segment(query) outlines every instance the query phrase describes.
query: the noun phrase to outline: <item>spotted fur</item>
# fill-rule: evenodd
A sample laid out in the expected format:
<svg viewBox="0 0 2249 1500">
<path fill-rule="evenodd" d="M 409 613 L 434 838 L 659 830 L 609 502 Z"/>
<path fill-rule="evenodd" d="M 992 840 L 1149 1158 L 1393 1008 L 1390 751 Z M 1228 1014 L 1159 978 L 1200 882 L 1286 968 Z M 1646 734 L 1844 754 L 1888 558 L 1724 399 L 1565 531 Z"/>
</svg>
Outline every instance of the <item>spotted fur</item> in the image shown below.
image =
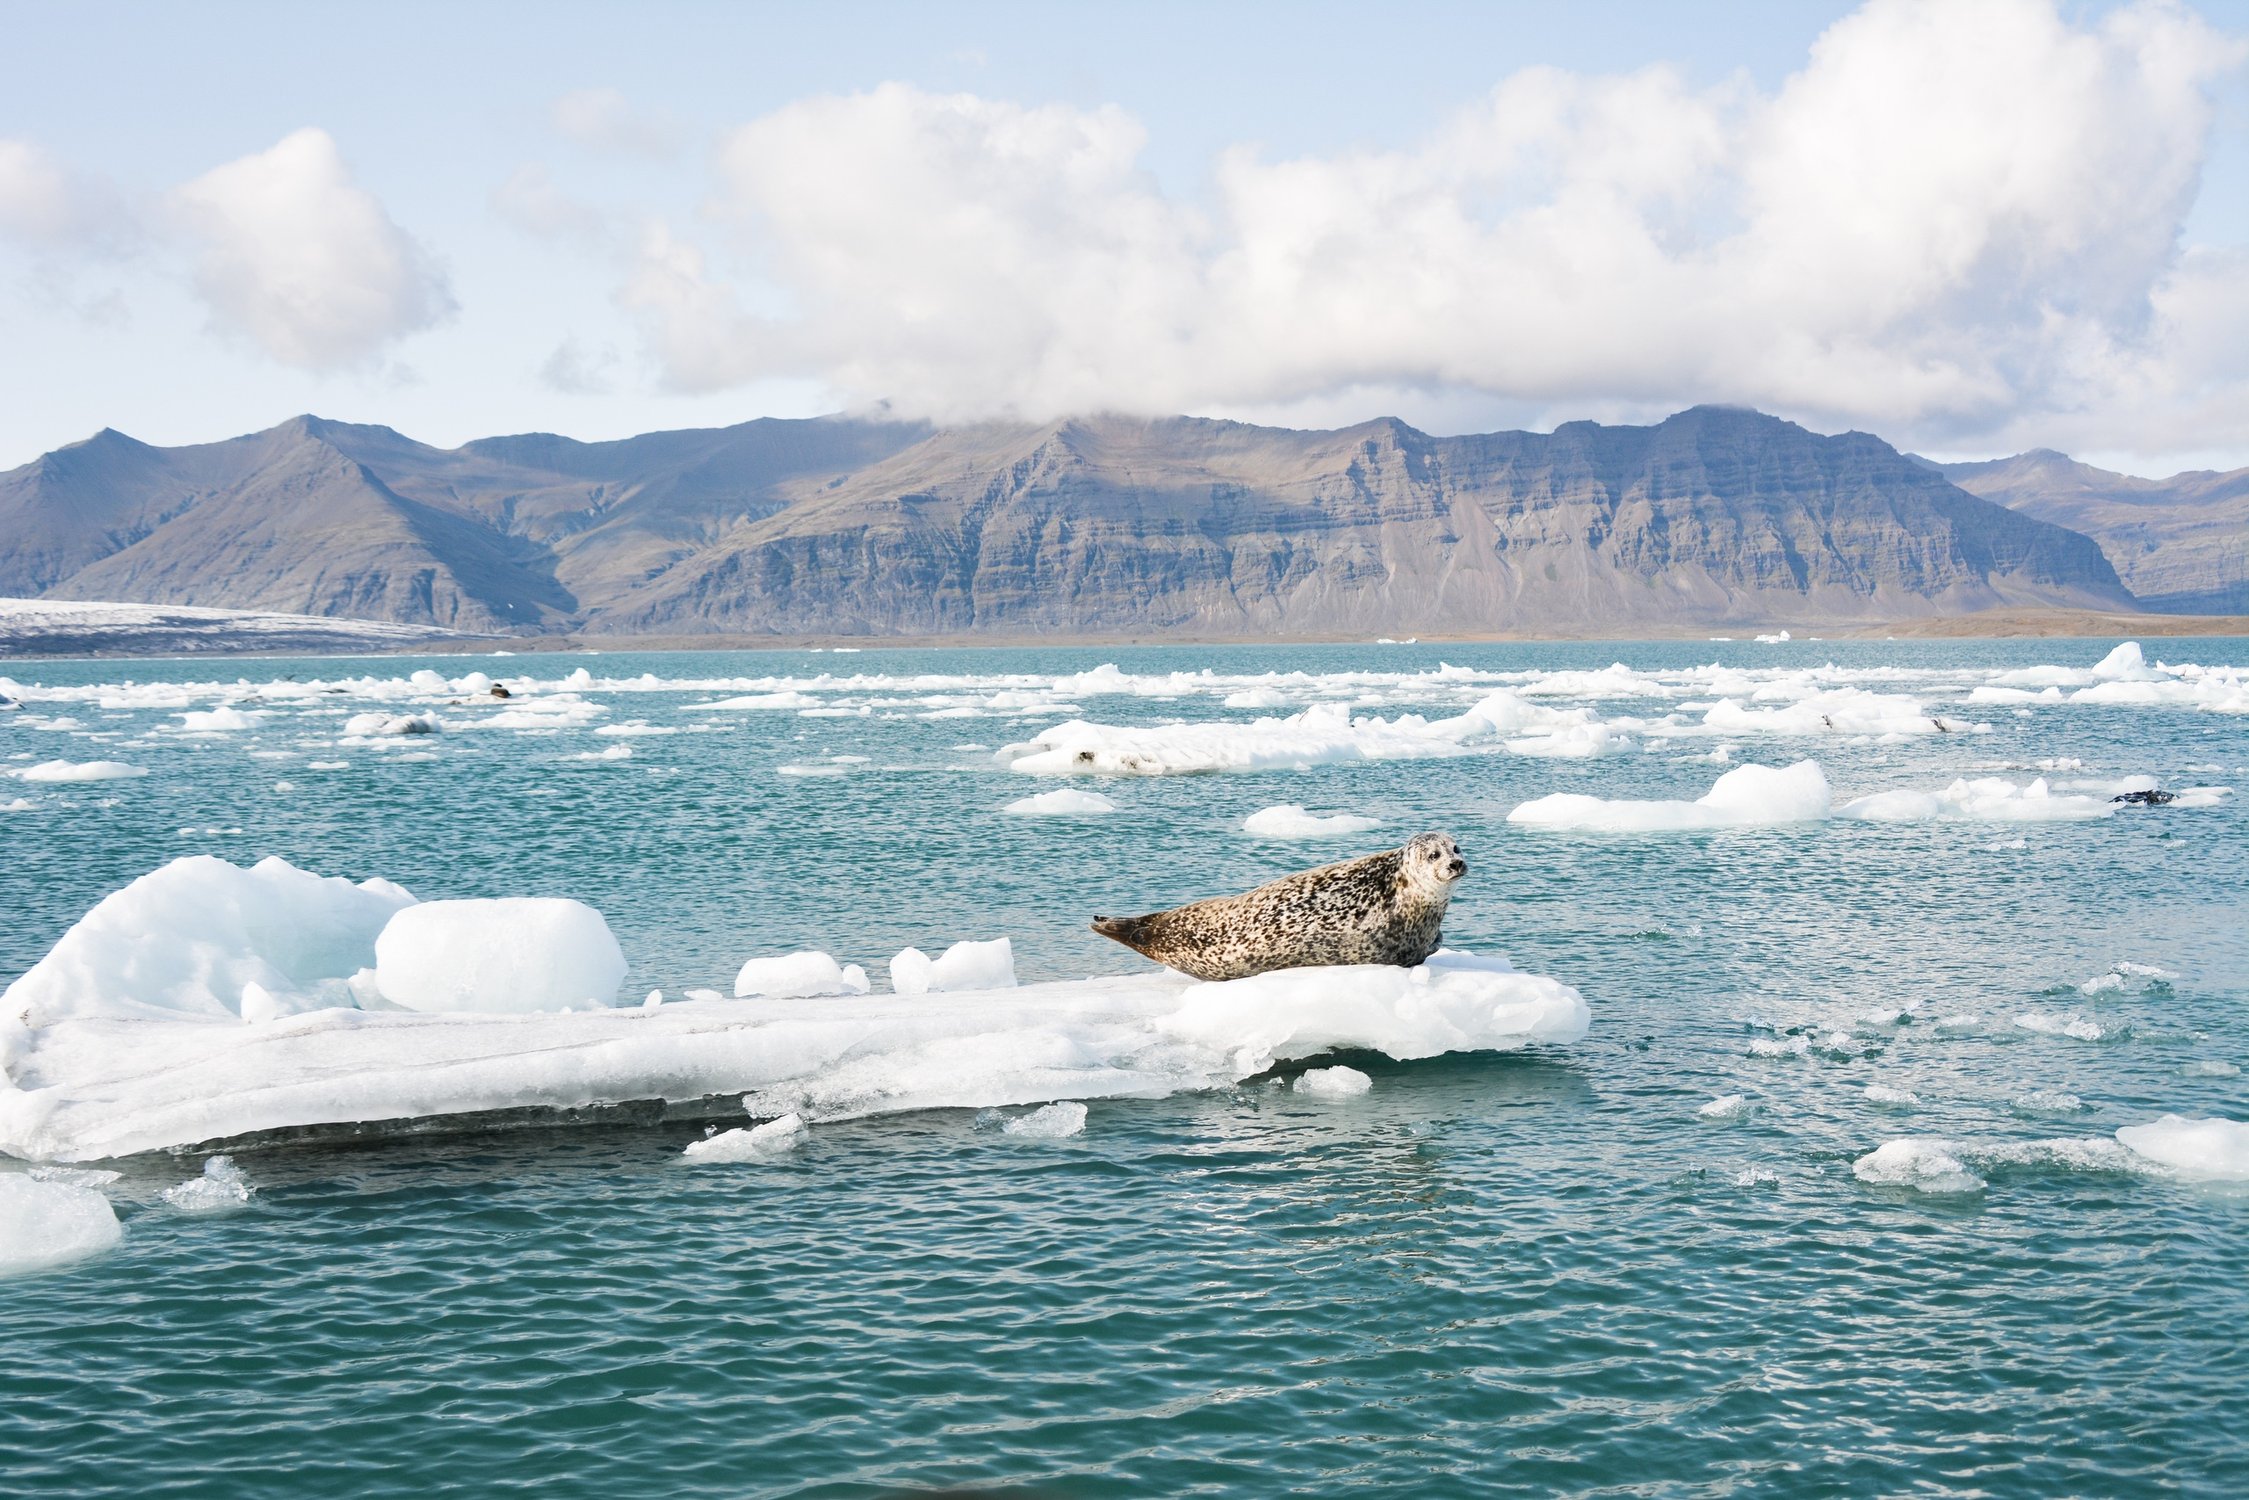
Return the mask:
<svg viewBox="0 0 2249 1500">
<path fill-rule="evenodd" d="M 1437 949 L 1452 886 L 1467 870 L 1455 843 L 1447 834 L 1420 834 L 1400 848 L 1287 876 L 1240 895 L 1210 899 L 1137 917 L 1096 917 L 1091 929 L 1167 966 L 1205 980 L 1231 979 L 1292 967 L 1344 964 L 1417 965 Z"/>
</svg>

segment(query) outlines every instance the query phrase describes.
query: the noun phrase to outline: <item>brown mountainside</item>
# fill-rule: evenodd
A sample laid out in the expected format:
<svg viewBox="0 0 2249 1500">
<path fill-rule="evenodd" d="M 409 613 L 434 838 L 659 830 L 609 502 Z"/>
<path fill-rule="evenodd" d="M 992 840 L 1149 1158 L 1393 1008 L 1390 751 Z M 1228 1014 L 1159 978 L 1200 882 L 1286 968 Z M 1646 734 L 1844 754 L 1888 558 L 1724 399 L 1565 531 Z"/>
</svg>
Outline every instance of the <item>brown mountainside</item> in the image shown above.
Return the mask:
<svg viewBox="0 0 2249 1500">
<path fill-rule="evenodd" d="M 2114 570 L 2086 537 L 1985 501 L 1864 433 L 1827 437 L 1749 410 L 1699 407 L 1647 428 L 1571 423 L 1554 432 L 1434 437 L 1391 419 L 1314 433 L 1198 419 L 1091 418 L 949 429 L 852 419 L 771 420 L 592 444 L 546 435 L 494 438 L 440 451 L 385 429 L 303 418 L 230 442 L 160 450 L 109 432 L 0 476 L 0 594 L 254 608 L 491 630 L 681 635 L 1179 632 L 1256 635 L 1631 629 L 1637 626 L 1877 620 L 2010 607 L 2131 608 Z"/>
</svg>

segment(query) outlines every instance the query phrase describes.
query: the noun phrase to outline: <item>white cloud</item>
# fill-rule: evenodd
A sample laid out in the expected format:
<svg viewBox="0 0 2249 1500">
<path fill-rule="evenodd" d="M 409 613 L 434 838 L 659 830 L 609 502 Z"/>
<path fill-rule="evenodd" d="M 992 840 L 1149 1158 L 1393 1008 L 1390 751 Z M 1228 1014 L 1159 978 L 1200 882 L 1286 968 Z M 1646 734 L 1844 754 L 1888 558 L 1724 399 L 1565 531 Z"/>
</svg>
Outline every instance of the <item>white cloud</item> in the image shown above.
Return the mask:
<svg viewBox="0 0 2249 1500">
<path fill-rule="evenodd" d="M 332 137 L 310 127 L 293 133 L 268 150 L 225 164 L 175 190 L 170 200 L 176 221 L 195 250 L 194 284 L 218 327 L 245 337 L 282 364 L 312 371 L 367 364 L 391 341 L 441 322 L 457 309 L 445 277 L 424 250 L 393 222 L 379 200 L 355 183 Z"/>
<path fill-rule="evenodd" d="M 606 345 L 590 350 L 575 337 L 562 340 L 542 363 L 539 369 L 540 381 L 547 388 L 564 395 L 605 395 L 613 390 L 617 351 Z"/>
<path fill-rule="evenodd" d="M 550 123 L 559 134 L 581 145 L 597 149 L 629 152 L 652 156 L 668 156 L 677 149 L 677 128 L 661 117 L 634 110 L 622 93 L 613 88 L 595 88 L 571 92 L 556 99 L 550 107 Z"/>
<path fill-rule="evenodd" d="M 2151 0 L 2077 27 L 2045 0 L 1874 0 L 1824 33 L 1801 70 L 1770 96 L 1738 82 L 1699 91 L 1664 67 L 1612 78 L 1527 69 L 1408 149 L 1277 160 L 1243 147 L 1219 159 L 1207 203 L 1168 197 L 1139 164 L 1144 132 L 1123 110 L 1030 106 L 890 84 L 861 95 L 801 100 L 736 130 L 721 145 L 711 209 L 756 275 L 721 277 L 705 250 L 662 225 L 650 231 L 623 294 L 672 386 L 705 391 L 778 374 L 817 377 L 844 399 L 945 419 L 1089 409 L 1224 411 L 1316 404 L 1350 390 L 1414 390 L 1574 408 L 1737 400 L 1928 443 L 2120 433 L 2167 409 L 2249 442 L 2249 349 L 2203 330 L 2221 314 L 2237 330 L 2249 301 L 2242 256 L 2178 249 L 2212 123 L 2211 89 L 2243 52 L 2183 9 Z"/>
<path fill-rule="evenodd" d="M 493 208 L 507 221 L 527 233 L 544 238 L 574 236 L 598 240 L 608 232 L 605 215 L 596 207 L 561 191 L 542 164 L 528 163 L 520 167 L 492 193 Z"/>
<path fill-rule="evenodd" d="M 21 139 L 0 138 L 0 236 L 38 252 L 98 250 L 131 234 L 130 217 L 112 189 L 69 170 L 40 147 Z"/>
</svg>

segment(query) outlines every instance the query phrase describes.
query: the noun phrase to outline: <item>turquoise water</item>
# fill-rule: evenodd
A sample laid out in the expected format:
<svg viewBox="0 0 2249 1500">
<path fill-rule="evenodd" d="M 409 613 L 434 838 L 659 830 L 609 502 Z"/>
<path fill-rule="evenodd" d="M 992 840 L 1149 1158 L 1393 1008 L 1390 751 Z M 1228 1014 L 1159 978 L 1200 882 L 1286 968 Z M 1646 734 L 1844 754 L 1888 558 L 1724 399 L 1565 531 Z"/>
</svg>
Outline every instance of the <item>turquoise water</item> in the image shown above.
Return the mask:
<svg viewBox="0 0 2249 1500">
<path fill-rule="evenodd" d="M 685 1168 L 695 1124 L 561 1128 L 238 1152 L 259 1194 L 241 1213 L 195 1218 L 159 1201 L 198 1161 L 121 1162 L 122 1247 L 71 1269 L 0 1283 L 0 1492 L 50 1495 L 495 1493 L 867 1496 L 928 1491 L 1031 1495 L 1964 1493 L 2237 1495 L 2249 1481 L 2249 1196 L 2053 1150 L 2168 1113 L 2248 1117 L 2249 1021 L 2249 841 L 2240 798 L 2073 823 L 1843 823 L 1658 835 L 1576 835 L 1507 824 L 1510 808 L 1553 791 L 1695 798 L 1723 768 L 1685 736 L 1581 761 L 1494 754 L 1100 783 L 1120 809 L 1104 819 L 1018 818 L 998 809 L 1043 784 L 998 768 L 987 751 L 1060 721 L 1249 720 L 1219 697 L 1078 696 L 1013 713 L 998 684 L 1118 663 L 1127 672 L 1312 673 L 1298 697 L 1458 712 L 1439 685 L 1372 685 L 1333 674 L 1679 668 L 1720 660 L 1773 678 L 1834 662 L 1846 679 L 1991 728 L 1901 740 L 1735 736 L 1733 764 L 1817 758 L 1841 797 L 1974 775 L 2106 779 L 2249 787 L 2249 720 L 2172 706 L 1968 705 L 1964 692 L 1995 668 L 2096 662 L 2113 641 L 790 653 L 425 661 L 15 664 L 26 686 L 401 676 L 414 667 L 661 681 L 871 674 L 879 686 L 818 689 L 851 717 L 693 709 L 734 689 L 585 689 L 606 715 L 550 733 L 446 733 L 409 748 L 338 747 L 335 724 L 291 709 L 245 733 L 184 738 L 177 709 L 34 702 L 0 727 L 4 764 L 114 756 L 150 770 L 141 780 L 15 787 L 33 806 L 0 817 L 0 978 L 20 974 L 101 895 L 185 852 L 395 879 L 422 896 L 573 894 L 604 910 L 634 965 L 627 989 L 720 987 L 750 954 L 818 946 L 875 968 L 898 947 L 1008 934 L 1025 981 L 1131 969 L 1084 919 L 1227 890 L 1435 826 L 1456 834 L 1471 863 L 1446 936 L 1580 988 L 1595 1022 L 1577 1046 L 1406 1063 L 1354 1055 L 1375 1086 L 1359 1099 L 1314 1099 L 1262 1078 L 1226 1091 L 1092 1103 L 1082 1136 L 1026 1141 L 970 1109 L 816 1123 L 804 1147 L 770 1166 Z M 1964 1142 L 1986 1189 L 1943 1196 L 1860 1182 L 1852 1162 L 1900 1134 Z M 1245 838 L 1241 817 L 1277 802 L 1379 817 L 1382 833 L 1301 845 Z M 1694 697 L 1545 700 L 1695 720 Z M 2249 661 L 2241 642 L 2184 641 L 2148 654 L 2211 664 Z M 603 739 L 592 727 L 628 719 L 715 732 Z M 1712 1121 L 1697 1109 L 1738 1092 L 1749 1113 Z"/>
</svg>

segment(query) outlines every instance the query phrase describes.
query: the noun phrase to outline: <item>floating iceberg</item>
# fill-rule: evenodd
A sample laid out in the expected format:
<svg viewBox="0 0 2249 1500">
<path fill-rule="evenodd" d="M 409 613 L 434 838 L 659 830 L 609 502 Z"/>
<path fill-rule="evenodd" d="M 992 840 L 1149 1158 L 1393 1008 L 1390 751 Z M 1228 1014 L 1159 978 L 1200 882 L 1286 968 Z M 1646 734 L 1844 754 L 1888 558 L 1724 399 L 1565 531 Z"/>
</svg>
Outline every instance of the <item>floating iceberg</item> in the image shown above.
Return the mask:
<svg viewBox="0 0 2249 1500">
<path fill-rule="evenodd" d="M 1272 839 L 1305 839 L 1347 835 L 1370 831 L 1381 826 L 1378 819 L 1352 814 L 1321 815 L 1310 813 L 1302 804 L 1283 804 L 1265 808 L 1246 817 L 1242 825 L 1244 832 L 1256 837 Z"/>
<path fill-rule="evenodd" d="M 384 1001 L 418 1012 L 480 1011 L 533 1012 L 613 1003 L 627 968 L 622 952 L 600 913 L 580 902 L 555 897 L 430 901 L 402 908 L 388 921 L 375 941 L 375 980 Z"/>
<path fill-rule="evenodd" d="M 1853 1173 L 1859 1180 L 1873 1185 L 1907 1187 L 1927 1194 L 1950 1195 L 1980 1192 L 1988 1185 L 1959 1158 L 1960 1148 L 1952 1142 L 1932 1138 L 1907 1137 L 1890 1140 L 1853 1163 Z"/>
<path fill-rule="evenodd" d="M 1002 809 L 1009 814 L 1024 816 L 1106 815 L 1117 810 L 1117 803 L 1102 794 L 1070 788 L 1063 788 L 1018 799 Z"/>
<path fill-rule="evenodd" d="M 0 1085 L 0 1152 L 59 1164 L 330 1127 L 355 1131 L 482 1111 L 567 1111 L 655 1101 L 699 1116 L 740 1104 L 753 1115 L 800 1113 L 811 1120 L 945 1106 L 972 1108 L 1208 1089 L 1339 1048 L 1371 1048 L 1400 1059 L 1578 1041 L 1589 1026 L 1587 1003 L 1567 985 L 1464 954 L 1439 954 L 1420 967 L 1298 969 L 1216 984 L 1167 973 L 943 994 L 839 996 L 748 1005 L 712 998 L 579 1012 L 370 1012 L 337 1007 L 246 1026 L 213 997 L 198 1011 L 129 1003 L 0 1022 L 8 1081 Z"/>
<path fill-rule="evenodd" d="M 736 997 L 760 997 L 780 999 L 867 993 L 871 987 L 865 970 L 858 965 L 844 966 L 824 951 L 810 950 L 778 956 L 751 959 L 744 963 L 736 975 L 733 992 Z"/>
<path fill-rule="evenodd" d="M 253 987 L 269 1000 L 293 1010 L 354 1003 L 348 984 L 353 975 L 374 966 L 376 938 L 395 914 L 415 902 L 411 894 L 388 881 L 358 883 L 313 875 L 272 857 L 247 870 L 208 855 L 175 860 L 105 898 L 68 931 L 42 960 L 0 994 L 0 1028 L 12 1022 L 35 1029 L 68 1019 L 136 1016 L 241 1019 L 245 990 Z"/>
<path fill-rule="evenodd" d="M 1083 1103 L 1072 1101 L 1059 1101 L 1007 1120 L 1002 1127 L 1004 1133 L 1020 1137 L 1039 1139 L 1062 1139 L 1082 1133 L 1089 1112 Z"/>
<path fill-rule="evenodd" d="M 2249 1181 L 2249 1124 L 2218 1117 L 2196 1119 L 2167 1114 L 2153 1122 L 2117 1129 L 2116 1139 L 2136 1154 L 2158 1164 L 2184 1179 L 2205 1181 Z"/>
<path fill-rule="evenodd" d="M 986 941 L 964 941 L 953 944 L 935 961 L 917 948 L 908 948 L 895 955 L 889 964 L 893 991 L 900 996 L 1012 988 L 1016 985 L 1011 940 L 1003 938 Z"/>
<path fill-rule="evenodd" d="M 0 1173 L 0 1277 L 21 1275 L 57 1267 L 106 1251 L 121 1242 L 122 1229 L 106 1196 L 92 1188 L 53 1181 L 41 1181 L 22 1173 Z"/>
<path fill-rule="evenodd" d="M 10 773 L 24 781 L 38 783 L 76 783 L 138 778 L 149 773 L 143 768 L 119 761 L 101 760 L 86 762 L 74 762 L 58 759 L 39 763 Z"/>
<path fill-rule="evenodd" d="M 807 1130 L 802 1117 L 792 1113 L 753 1127 L 729 1130 L 689 1144 L 682 1154 L 689 1160 L 714 1164 L 766 1161 L 782 1156 L 800 1144 Z"/>
<path fill-rule="evenodd" d="M 161 1195 L 164 1201 L 180 1211 L 195 1214 L 213 1214 L 229 1212 L 247 1205 L 256 1192 L 247 1176 L 229 1156 L 219 1155 L 205 1160 L 202 1175 L 165 1190 Z"/>
<path fill-rule="evenodd" d="M 1360 1070 L 1340 1065 L 1331 1067 L 1308 1069 L 1297 1077 L 1292 1086 L 1294 1092 L 1325 1098 L 1347 1098 L 1361 1096 L 1371 1091 L 1373 1084 L 1371 1076 Z"/>
<path fill-rule="evenodd" d="M 1875 822 L 1977 821 L 2020 822 L 2088 821 L 2113 815 L 2120 806 L 2103 797 L 2055 794 L 2043 776 L 2023 785 L 2001 778 L 1957 779 L 1942 791 L 1931 793 L 1912 790 L 1889 791 L 1858 798 L 1837 809 L 1838 817 Z"/>
<path fill-rule="evenodd" d="M 1508 815 L 1509 823 L 1551 828 L 1613 832 L 1634 832 L 1770 826 L 1826 819 L 1831 809 L 1831 791 L 1819 764 L 1806 760 L 1778 769 L 1753 764 L 1740 766 L 1720 776 L 1708 793 L 1695 801 L 1607 799 L 1572 793 L 1554 794 L 1521 804 Z"/>
</svg>

